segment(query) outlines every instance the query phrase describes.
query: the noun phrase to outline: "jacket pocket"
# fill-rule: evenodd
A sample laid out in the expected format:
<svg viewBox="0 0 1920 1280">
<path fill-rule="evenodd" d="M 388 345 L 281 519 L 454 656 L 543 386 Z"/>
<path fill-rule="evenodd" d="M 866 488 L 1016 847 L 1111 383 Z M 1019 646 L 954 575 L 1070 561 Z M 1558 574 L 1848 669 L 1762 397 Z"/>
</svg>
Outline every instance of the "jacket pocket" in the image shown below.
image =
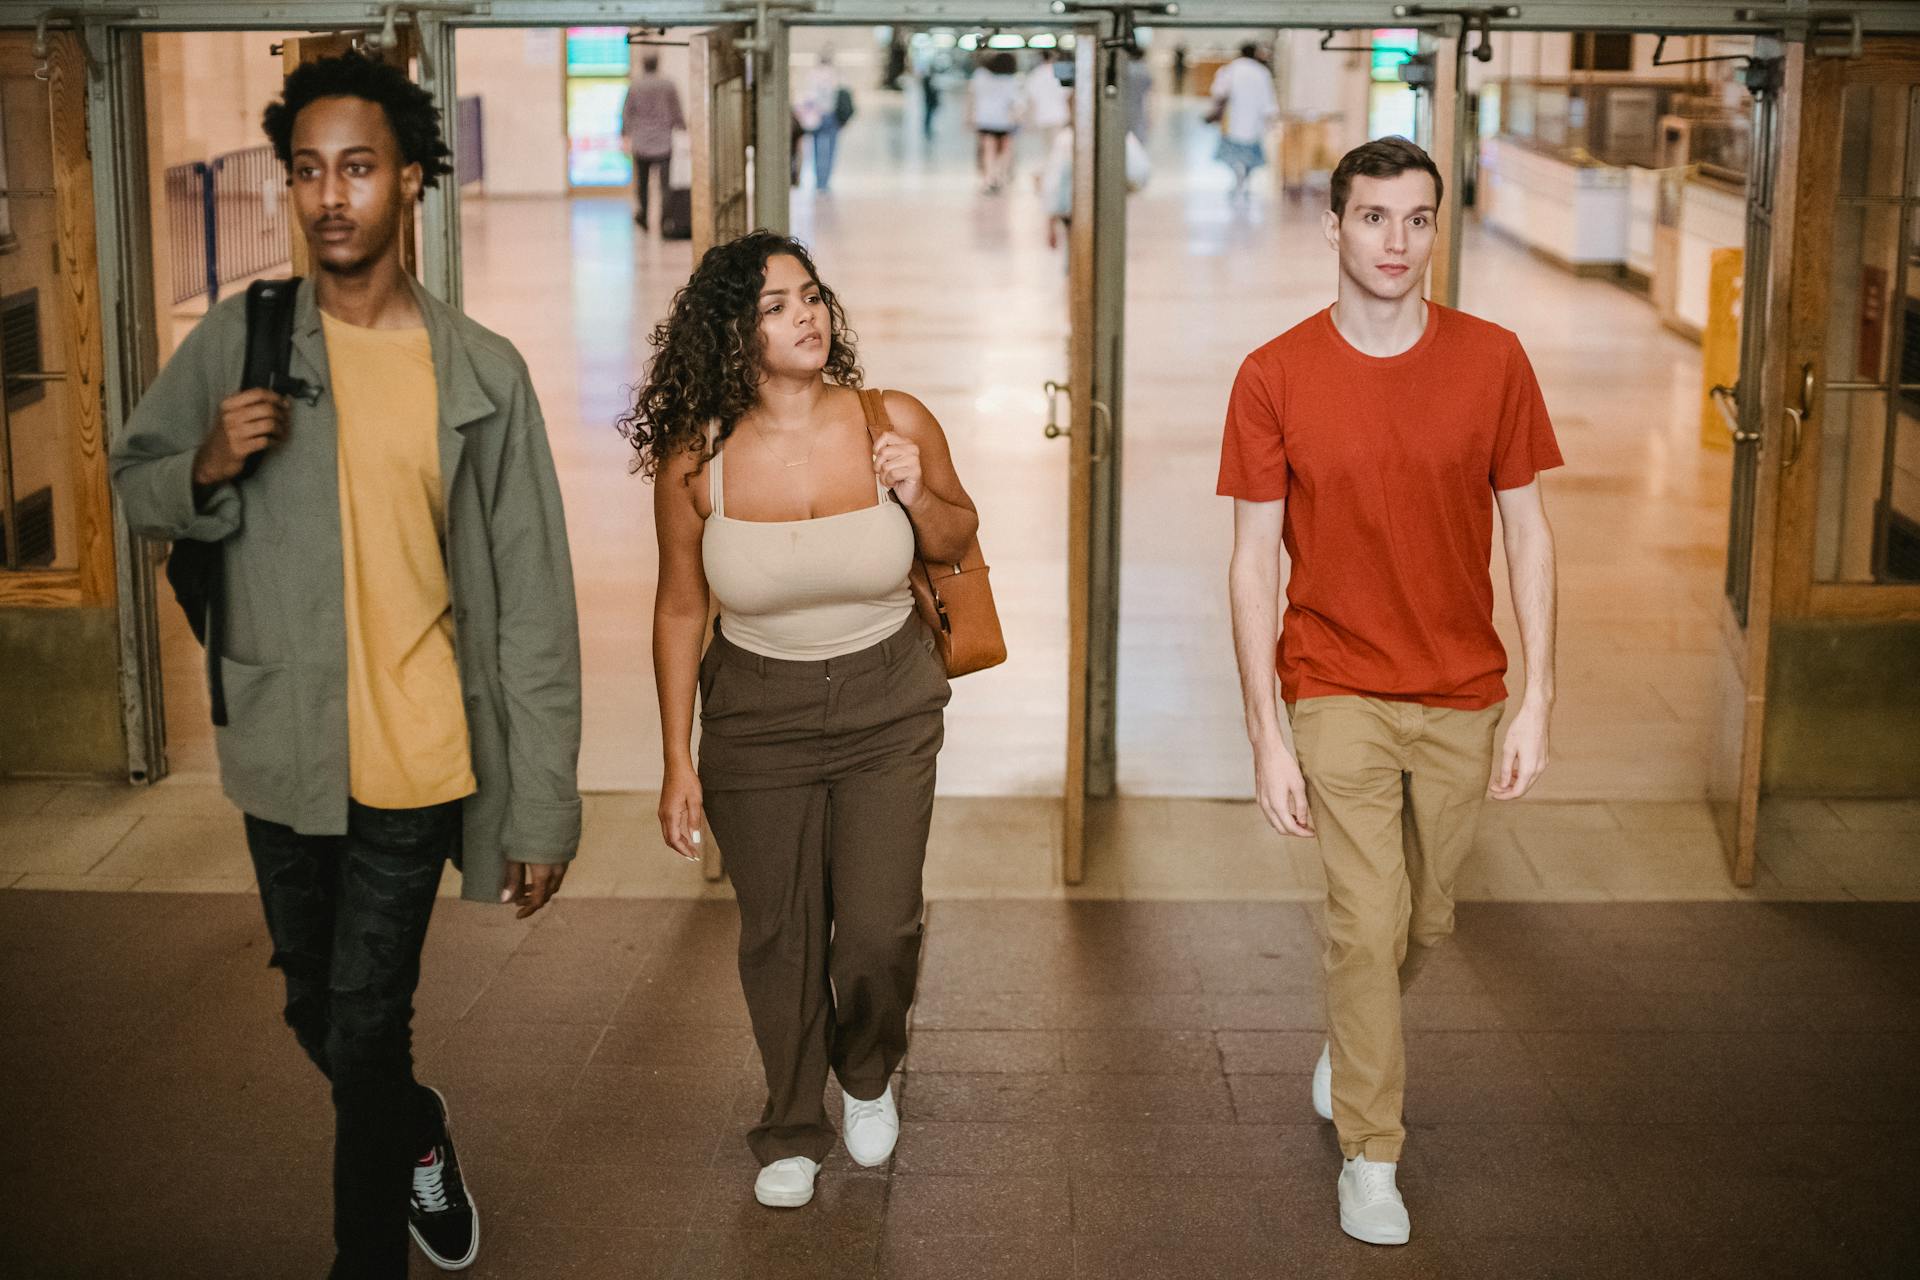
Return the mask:
<svg viewBox="0 0 1920 1280">
<path fill-rule="evenodd" d="M 223 657 L 220 661 L 229 724 L 216 730 L 216 748 L 225 787 L 244 807 L 263 798 L 284 802 L 292 793 L 301 720 L 295 703 L 292 677 L 282 665 L 248 665 Z"/>
</svg>

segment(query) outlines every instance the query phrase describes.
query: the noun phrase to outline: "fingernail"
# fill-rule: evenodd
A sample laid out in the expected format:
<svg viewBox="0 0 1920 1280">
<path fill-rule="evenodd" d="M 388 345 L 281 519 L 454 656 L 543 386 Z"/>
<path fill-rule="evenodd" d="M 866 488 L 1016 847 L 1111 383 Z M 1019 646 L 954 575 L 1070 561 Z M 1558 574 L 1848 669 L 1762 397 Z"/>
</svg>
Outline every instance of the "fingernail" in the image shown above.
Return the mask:
<svg viewBox="0 0 1920 1280">
<path fill-rule="evenodd" d="M 513 898 L 511 889 L 502 889 L 500 897 L 501 904 L 506 904 L 511 902 Z"/>
<path fill-rule="evenodd" d="M 691 832 L 690 840 L 693 845 L 698 846 L 702 844 L 703 839 L 702 832 L 697 829 Z"/>
</svg>

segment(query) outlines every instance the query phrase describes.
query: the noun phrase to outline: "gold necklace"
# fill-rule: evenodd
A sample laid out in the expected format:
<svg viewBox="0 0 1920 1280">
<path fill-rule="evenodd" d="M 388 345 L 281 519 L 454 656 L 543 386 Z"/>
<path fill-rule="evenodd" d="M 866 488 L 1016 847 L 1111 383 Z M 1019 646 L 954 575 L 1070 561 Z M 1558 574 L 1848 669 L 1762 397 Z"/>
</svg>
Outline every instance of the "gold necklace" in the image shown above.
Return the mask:
<svg viewBox="0 0 1920 1280">
<path fill-rule="evenodd" d="M 757 439 L 765 450 L 787 469 L 791 469 L 806 465 L 818 444 L 819 434 L 817 429 L 806 455 L 797 461 L 789 461 L 774 449 L 762 429 L 756 424 L 751 424 Z"/>
</svg>

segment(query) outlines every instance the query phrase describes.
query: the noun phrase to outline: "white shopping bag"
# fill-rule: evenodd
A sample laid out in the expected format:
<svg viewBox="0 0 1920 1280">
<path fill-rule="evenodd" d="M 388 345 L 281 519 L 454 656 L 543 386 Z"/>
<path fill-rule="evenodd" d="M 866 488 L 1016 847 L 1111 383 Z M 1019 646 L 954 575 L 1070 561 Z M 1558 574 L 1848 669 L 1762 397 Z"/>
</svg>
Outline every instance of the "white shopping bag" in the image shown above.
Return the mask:
<svg viewBox="0 0 1920 1280">
<path fill-rule="evenodd" d="M 691 144 L 689 134 L 684 129 L 677 129 L 673 132 L 666 176 L 666 189 L 684 189 L 692 187 L 692 171 Z"/>
<path fill-rule="evenodd" d="M 1143 143 L 1132 132 L 1125 136 L 1125 156 L 1127 184 L 1130 193 L 1140 192 L 1150 181 L 1152 169 L 1151 159 Z"/>
</svg>

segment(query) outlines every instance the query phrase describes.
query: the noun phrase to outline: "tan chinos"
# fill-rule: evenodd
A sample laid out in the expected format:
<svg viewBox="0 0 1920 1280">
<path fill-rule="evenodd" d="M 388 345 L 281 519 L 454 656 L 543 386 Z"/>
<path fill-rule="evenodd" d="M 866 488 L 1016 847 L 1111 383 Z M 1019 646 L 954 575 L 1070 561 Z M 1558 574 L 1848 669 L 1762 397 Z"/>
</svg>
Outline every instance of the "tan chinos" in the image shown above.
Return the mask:
<svg viewBox="0 0 1920 1280">
<path fill-rule="evenodd" d="M 1454 931 L 1454 879 L 1473 842 L 1477 819 L 1490 779 L 1495 735 L 1504 704 L 1467 711 L 1355 696 L 1306 698 L 1288 706 L 1298 761 L 1303 772 L 1327 881 L 1325 962 L 1334 1119 L 1343 1155 L 1397 1163 L 1405 1137 L 1402 1116 L 1406 1066 L 1401 1020 L 1401 997 L 1435 947 Z"/>
<path fill-rule="evenodd" d="M 823 1162 L 837 1136 L 825 1113 L 824 1093 L 829 1067 L 845 1091 L 858 1099 L 878 1098 L 904 1055 L 922 941 L 922 875 L 949 682 L 930 635 L 916 616 L 885 641 L 844 657 L 808 662 L 768 659 L 734 645 L 717 631 L 700 669 L 702 732 L 699 762 L 706 814 L 726 861 L 741 913 L 739 971 L 769 1090 L 766 1106 L 747 1142 L 763 1165 L 795 1155 Z"/>
</svg>

